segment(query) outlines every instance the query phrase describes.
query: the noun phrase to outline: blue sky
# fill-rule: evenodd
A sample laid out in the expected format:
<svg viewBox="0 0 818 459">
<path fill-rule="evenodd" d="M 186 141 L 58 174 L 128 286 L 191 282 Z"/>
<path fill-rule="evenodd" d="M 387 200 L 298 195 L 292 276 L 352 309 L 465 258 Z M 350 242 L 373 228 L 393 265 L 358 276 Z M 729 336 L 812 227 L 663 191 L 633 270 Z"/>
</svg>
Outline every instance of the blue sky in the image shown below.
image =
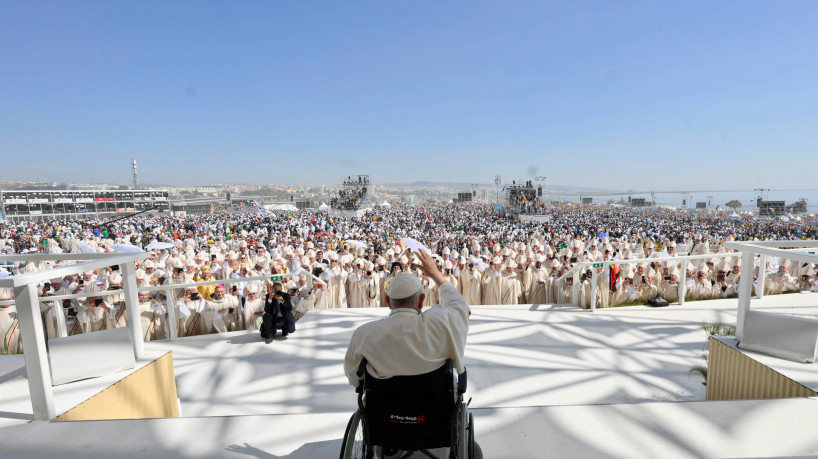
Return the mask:
<svg viewBox="0 0 818 459">
<path fill-rule="evenodd" d="M 138 159 L 141 182 L 174 185 L 217 183 L 337 183 L 348 174 L 367 173 L 375 183 L 422 180 L 491 183 L 496 173 L 509 180 L 545 175 L 549 184 L 630 189 L 723 189 L 816 187 L 813 168 L 818 141 L 818 1 L 555 2 L 430 2 L 194 1 L 128 2 L 0 2 L 0 180 L 25 179 L 130 183 L 130 158 Z"/>
</svg>

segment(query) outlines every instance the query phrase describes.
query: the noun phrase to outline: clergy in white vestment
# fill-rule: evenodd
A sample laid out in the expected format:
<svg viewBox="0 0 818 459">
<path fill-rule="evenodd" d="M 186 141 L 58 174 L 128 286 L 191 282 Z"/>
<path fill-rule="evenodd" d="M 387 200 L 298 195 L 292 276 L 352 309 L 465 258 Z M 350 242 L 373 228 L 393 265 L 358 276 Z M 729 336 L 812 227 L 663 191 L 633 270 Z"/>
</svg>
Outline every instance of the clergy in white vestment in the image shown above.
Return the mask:
<svg viewBox="0 0 818 459">
<path fill-rule="evenodd" d="M 260 294 L 258 286 L 254 285 L 247 286 L 243 314 L 243 324 L 245 330 L 259 330 L 261 326 L 262 318 L 264 314 L 264 299 L 260 298 Z"/>
<path fill-rule="evenodd" d="M 207 304 L 207 309 L 211 314 L 211 318 L 214 329 L 219 333 L 223 333 L 237 329 L 237 315 L 240 308 L 237 296 L 226 294 L 226 287 L 220 284 L 215 287 L 213 296 Z"/>
<path fill-rule="evenodd" d="M 0 337 L 2 337 L 2 343 L 0 343 L 0 354 L 15 353 L 22 352 L 22 343 L 20 337 L 19 322 L 17 316 L 16 306 L 13 304 L 0 304 Z M 13 299 L 13 291 L 9 288 L 0 288 L 0 301 L 9 301 Z"/>
<path fill-rule="evenodd" d="M 473 260 L 468 263 L 466 268 L 461 271 L 458 284 L 458 289 L 461 293 L 469 305 L 481 305 L 481 300 L 480 296 L 482 275 L 476 268 L 474 261 Z"/>
<path fill-rule="evenodd" d="M 505 270 L 500 278 L 501 280 L 501 300 L 500 304 L 510 305 L 519 304 L 522 293 L 522 280 L 518 271 L 516 270 L 517 266 L 513 260 L 509 259 L 505 265 Z"/>
<path fill-rule="evenodd" d="M 494 257 L 490 266 L 483 272 L 482 285 L 482 304 L 487 305 L 497 305 L 502 304 L 502 271 L 501 260 L 499 257 Z"/>
</svg>

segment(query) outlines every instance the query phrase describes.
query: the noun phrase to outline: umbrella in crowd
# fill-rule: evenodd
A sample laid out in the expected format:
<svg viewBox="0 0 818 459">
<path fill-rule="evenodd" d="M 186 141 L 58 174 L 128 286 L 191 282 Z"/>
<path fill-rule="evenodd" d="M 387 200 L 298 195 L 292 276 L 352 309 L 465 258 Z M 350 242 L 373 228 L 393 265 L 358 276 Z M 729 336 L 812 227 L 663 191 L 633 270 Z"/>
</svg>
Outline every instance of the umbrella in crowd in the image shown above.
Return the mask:
<svg viewBox="0 0 818 459">
<path fill-rule="evenodd" d="M 146 249 L 151 250 L 158 250 L 167 249 L 173 247 L 173 243 L 163 242 L 152 242 L 146 246 Z"/>
<path fill-rule="evenodd" d="M 134 245 L 118 243 L 111 245 L 110 249 L 114 250 L 118 252 L 131 253 L 135 253 L 144 252 L 142 249 Z"/>
</svg>

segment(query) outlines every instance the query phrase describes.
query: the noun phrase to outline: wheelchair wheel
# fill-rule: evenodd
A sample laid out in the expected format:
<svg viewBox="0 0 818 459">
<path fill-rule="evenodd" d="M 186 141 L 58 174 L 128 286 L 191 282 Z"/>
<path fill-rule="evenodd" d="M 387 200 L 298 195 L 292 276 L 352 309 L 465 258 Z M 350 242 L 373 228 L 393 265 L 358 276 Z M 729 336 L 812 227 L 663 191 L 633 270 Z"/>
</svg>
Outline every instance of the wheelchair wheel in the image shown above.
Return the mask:
<svg viewBox="0 0 818 459">
<path fill-rule="evenodd" d="M 462 402 L 458 408 L 457 423 L 457 435 L 455 449 L 455 457 L 458 459 L 468 459 L 472 453 L 470 446 L 468 430 L 469 420 L 470 415 L 465 404 Z"/>
<path fill-rule="evenodd" d="M 364 436 L 364 421 L 362 418 L 360 409 L 356 411 L 351 417 L 346 428 L 342 444 L 340 459 L 363 459 L 367 457 L 367 447 Z"/>
<path fill-rule="evenodd" d="M 475 455 L 474 444 L 474 429 L 473 416 L 470 411 L 468 414 L 468 444 L 467 442 L 468 448 L 468 459 L 474 459 Z"/>
</svg>

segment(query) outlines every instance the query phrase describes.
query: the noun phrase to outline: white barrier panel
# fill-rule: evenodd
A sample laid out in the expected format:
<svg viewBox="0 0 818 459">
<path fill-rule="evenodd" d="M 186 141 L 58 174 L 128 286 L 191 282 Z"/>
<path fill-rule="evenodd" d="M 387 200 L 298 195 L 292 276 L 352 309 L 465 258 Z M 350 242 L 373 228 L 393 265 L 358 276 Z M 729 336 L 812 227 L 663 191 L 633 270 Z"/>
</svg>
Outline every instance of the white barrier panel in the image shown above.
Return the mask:
<svg viewBox="0 0 818 459">
<path fill-rule="evenodd" d="M 777 357 L 798 362 L 815 362 L 818 351 L 818 320 L 801 317 L 756 311 L 750 311 L 746 319 L 743 337 L 739 344 L 739 348 L 765 353 Z"/>
<path fill-rule="evenodd" d="M 52 385 L 60 385 L 84 379 L 109 375 L 124 370 L 133 369 L 135 365 L 135 359 L 129 329 L 124 327 L 110 330 L 106 330 L 60 338 L 49 339 L 49 356 L 51 367 Z"/>
</svg>

